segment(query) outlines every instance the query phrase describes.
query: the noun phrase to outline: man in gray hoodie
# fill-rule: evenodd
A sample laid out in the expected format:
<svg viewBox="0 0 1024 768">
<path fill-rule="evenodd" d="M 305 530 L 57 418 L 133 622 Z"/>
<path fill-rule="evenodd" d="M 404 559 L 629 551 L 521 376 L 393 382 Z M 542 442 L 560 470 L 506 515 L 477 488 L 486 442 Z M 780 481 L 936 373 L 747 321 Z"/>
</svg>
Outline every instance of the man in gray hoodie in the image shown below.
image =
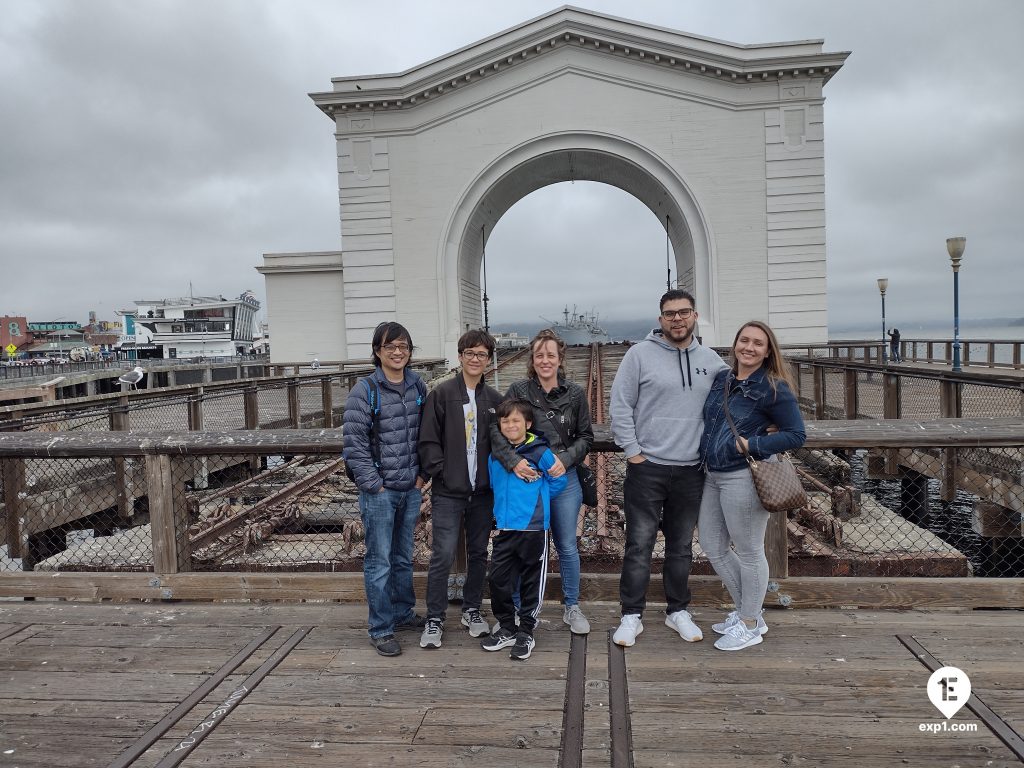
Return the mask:
<svg viewBox="0 0 1024 768">
<path fill-rule="evenodd" d="M 703 430 L 703 405 L 717 373 L 728 366 L 716 352 L 699 344 L 693 333 L 698 318 L 692 294 L 682 290 L 670 290 L 660 298 L 660 327 L 626 352 L 612 385 L 610 411 L 613 438 L 628 460 L 624 490 L 626 541 L 620 583 L 621 622 L 612 639 L 619 646 L 632 646 L 643 629 L 641 620 L 650 578 L 652 551 L 660 527 L 666 540 L 663 579 L 667 603 L 666 624 L 690 643 L 703 638 L 687 610 L 690 600 L 688 580 L 692 559 L 692 540 L 702 496 L 704 474 L 700 466 L 699 448 Z"/>
</svg>

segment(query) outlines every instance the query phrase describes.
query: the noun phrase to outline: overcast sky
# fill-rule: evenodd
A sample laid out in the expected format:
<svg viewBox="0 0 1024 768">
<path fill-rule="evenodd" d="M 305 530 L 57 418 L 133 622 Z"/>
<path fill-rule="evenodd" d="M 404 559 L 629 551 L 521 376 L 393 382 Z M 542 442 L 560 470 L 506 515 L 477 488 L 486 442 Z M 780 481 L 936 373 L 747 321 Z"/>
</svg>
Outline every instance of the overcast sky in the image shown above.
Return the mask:
<svg viewBox="0 0 1024 768">
<path fill-rule="evenodd" d="M 556 8 L 554 2 L 371 2 L 347 0 L 4 0 L 0 40 L 0 314 L 85 322 L 90 309 L 106 320 L 135 301 L 189 294 L 235 296 L 249 288 L 265 303 L 264 278 L 255 271 L 265 253 L 340 248 L 333 123 L 314 107 L 307 93 L 330 90 L 330 77 L 402 71 Z M 853 53 L 825 90 L 829 324 L 834 328 L 869 322 L 880 314 L 876 277 L 888 277 L 887 311 L 892 324 L 941 323 L 952 316 L 952 278 L 944 238 L 962 234 L 968 238 L 961 278 L 962 318 L 1022 317 L 1024 209 L 1024 59 L 1019 52 L 1024 26 L 1024 3 L 1019 0 L 840 2 L 684 0 L 593 1 L 590 10 L 738 43 L 824 38 L 824 50 Z M 488 282 L 492 323 L 556 316 L 567 299 L 615 320 L 650 316 L 665 282 L 665 233 L 648 209 L 616 188 L 580 183 L 555 185 L 523 199 L 499 222 L 488 244 Z M 532 286 L 533 303 L 514 293 L 510 267 L 525 253 L 546 279 Z M 590 269 L 563 256 L 575 253 L 608 270 Z M 648 254 L 629 262 L 627 282 L 623 253 Z"/>
</svg>

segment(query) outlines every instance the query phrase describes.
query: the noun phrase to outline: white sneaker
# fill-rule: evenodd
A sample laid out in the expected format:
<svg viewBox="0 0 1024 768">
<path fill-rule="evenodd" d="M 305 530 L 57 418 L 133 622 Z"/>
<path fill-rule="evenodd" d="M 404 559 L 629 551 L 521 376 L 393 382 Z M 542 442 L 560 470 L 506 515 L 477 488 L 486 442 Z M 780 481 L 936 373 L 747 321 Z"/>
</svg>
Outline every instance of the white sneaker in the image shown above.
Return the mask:
<svg viewBox="0 0 1024 768">
<path fill-rule="evenodd" d="M 622 616 L 620 624 L 613 635 L 612 639 L 614 644 L 625 647 L 630 647 L 634 645 L 636 637 L 644 631 L 640 614 L 628 614 Z"/>
<path fill-rule="evenodd" d="M 699 627 L 693 622 L 690 614 L 684 610 L 680 610 L 666 616 L 665 624 L 677 632 L 682 638 L 688 642 L 696 642 L 703 639 L 703 634 Z"/>
<path fill-rule="evenodd" d="M 762 635 L 756 628 L 752 629 L 748 628 L 743 621 L 739 621 L 728 628 L 725 634 L 715 642 L 715 648 L 725 651 L 737 651 L 758 644 L 762 643 Z"/>
<path fill-rule="evenodd" d="M 576 634 L 585 635 L 589 633 L 591 629 L 590 624 L 582 612 L 578 605 L 565 606 L 563 617 L 563 622 L 570 627 L 572 633 Z"/>
<path fill-rule="evenodd" d="M 722 635 L 726 634 L 728 628 L 740 621 L 738 611 L 731 611 L 724 622 L 713 624 L 712 629 L 717 633 Z M 762 614 L 758 615 L 756 630 L 762 635 L 768 633 L 768 628 Z"/>
</svg>

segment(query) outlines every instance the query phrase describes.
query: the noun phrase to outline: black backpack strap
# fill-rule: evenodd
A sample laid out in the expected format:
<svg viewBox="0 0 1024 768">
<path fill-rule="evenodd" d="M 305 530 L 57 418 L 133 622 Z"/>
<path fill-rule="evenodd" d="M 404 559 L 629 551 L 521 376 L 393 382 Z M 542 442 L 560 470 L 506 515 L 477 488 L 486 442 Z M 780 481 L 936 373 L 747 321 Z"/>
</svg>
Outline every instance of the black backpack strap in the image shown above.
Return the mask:
<svg viewBox="0 0 1024 768">
<path fill-rule="evenodd" d="M 380 403 L 380 391 L 376 382 L 372 380 L 372 375 L 363 379 L 367 389 L 367 398 L 371 415 L 371 422 L 369 432 L 370 451 L 374 466 L 379 469 L 380 465 L 379 416 L 381 408 Z"/>
</svg>

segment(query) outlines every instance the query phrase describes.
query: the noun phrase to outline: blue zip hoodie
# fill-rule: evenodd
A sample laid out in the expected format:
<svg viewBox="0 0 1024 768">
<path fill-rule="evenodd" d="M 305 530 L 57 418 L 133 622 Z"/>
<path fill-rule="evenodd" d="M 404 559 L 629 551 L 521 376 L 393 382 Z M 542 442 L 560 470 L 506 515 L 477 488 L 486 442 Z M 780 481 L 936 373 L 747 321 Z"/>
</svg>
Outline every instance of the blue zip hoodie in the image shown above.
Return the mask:
<svg viewBox="0 0 1024 768">
<path fill-rule="evenodd" d="M 547 471 L 555 464 L 555 458 L 545 437 L 528 432 L 524 443 L 513 447 L 517 455 L 526 459 L 531 466 L 541 472 L 540 480 L 528 483 L 506 469 L 493 456 L 489 457 L 490 482 L 494 493 L 494 516 L 497 530 L 548 530 L 550 526 L 550 499 L 567 486 L 567 479 L 565 474 L 558 478 L 551 478 Z"/>
</svg>

